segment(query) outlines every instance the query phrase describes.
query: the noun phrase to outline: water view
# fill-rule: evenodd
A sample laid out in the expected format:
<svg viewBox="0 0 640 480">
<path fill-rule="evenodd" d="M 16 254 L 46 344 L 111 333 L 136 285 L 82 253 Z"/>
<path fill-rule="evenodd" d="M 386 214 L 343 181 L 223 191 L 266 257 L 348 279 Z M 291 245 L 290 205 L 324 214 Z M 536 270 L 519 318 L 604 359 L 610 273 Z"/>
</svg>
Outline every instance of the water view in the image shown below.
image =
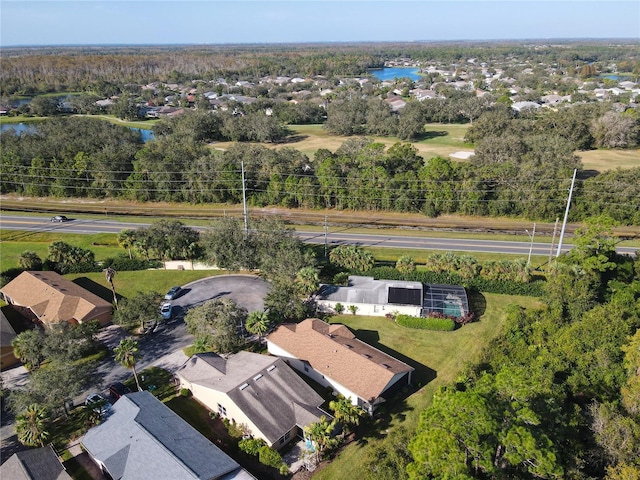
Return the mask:
<svg viewBox="0 0 640 480">
<path fill-rule="evenodd" d="M 37 126 L 34 124 L 19 122 L 21 123 L 12 123 L 0 124 L 0 133 L 10 130 L 14 130 L 18 135 L 25 133 L 29 134 L 37 132 Z M 132 127 L 126 127 L 132 130 L 136 131 L 141 134 L 143 142 L 146 142 L 154 139 L 154 135 L 152 130 L 150 130 Z"/>
<path fill-rule="evenodd" d="M 377 78 L 382 81 L 388 80 L 392 80 L 395 78 L 408 78 L 414 81 L 418 81 L 421 77 L 418 73 L 420 68 L 392 67 L 386 67 L 384 68 L 371 70 L 371 73 Z"/>
</svg>

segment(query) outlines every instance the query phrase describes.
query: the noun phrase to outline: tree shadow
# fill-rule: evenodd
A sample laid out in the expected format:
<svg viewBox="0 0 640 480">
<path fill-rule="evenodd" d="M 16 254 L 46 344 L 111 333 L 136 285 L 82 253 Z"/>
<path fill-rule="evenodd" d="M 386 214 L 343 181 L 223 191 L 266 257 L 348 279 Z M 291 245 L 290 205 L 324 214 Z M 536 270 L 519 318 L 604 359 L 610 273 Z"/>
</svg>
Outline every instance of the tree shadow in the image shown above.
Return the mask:
<svg viewBox="0 0 640 480">
<path fill-rule="evenodd" d="M 72 281 L 76 284 L 96 295 L 108 302 L 111 303 L 113 302 L 113 294 L 111 290 L 101 285 L 86 277 L 79 277 Z M 120 300 L 122 297 L 119 295 L 116 296 Z"/>
<path fill-rule="evenodd" d="M 450 134 L 446 131 L 427 131 L 422 133 L 421 133 L 417 136 L 415 140 L 418 141 L 424 141 L 429 140 L 434 138 L 447 136 Z"/>
<path fill-rule="evenodd" d="M 379 342 L 379 335 L 377 331 L 373 330 L 365 330 L 359 329 L 353 332 L 358 339 L 372 346 L 386 354 L 416 369 L 412 374 L 412 384 L 421 387 L 434 380 L 437 376 L 436 371 L 397 351 Z M 406 392 L 407 395 L 411 393 Z"/>
<path fill-rule="evenodd" d="M 296 135 L 292 135 L 288 136 L 279 142 L 277 143 L 284 144 L 289 144 L 301 142 L 305 140 L 310 137 L 307 135 L 303 135 L 300 134 Z"/>
</svg>

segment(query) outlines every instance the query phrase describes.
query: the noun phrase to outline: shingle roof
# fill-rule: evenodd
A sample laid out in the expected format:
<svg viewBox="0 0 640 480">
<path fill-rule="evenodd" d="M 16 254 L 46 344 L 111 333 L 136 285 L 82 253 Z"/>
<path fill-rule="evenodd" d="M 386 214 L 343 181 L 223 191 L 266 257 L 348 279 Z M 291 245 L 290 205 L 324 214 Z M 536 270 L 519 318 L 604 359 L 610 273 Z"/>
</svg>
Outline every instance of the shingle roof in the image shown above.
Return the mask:
<svg viewBox="0 0 640 480">
<path fill-rule="evenodd" d="M 0 467 L 0 478 L 10 480 L 71 480 L 70 476 L 64 469 L 57 456 L 51 447 L 47 446 L 42 448 L 33 449 L 15 453 Z"/>
<path fill-rule="evenodd" d="M 91 455 L 104 463 L 114 480 L 139 479 L 169 480 L 188 479 L 218 479 L 230 473 L 237 472 L 231 478 L 253 478 L 233 460 L 161 402 L 148 391 L 131 393 L 120 398 L 114 405 L 110 416 L 101 424 L 91 429 L 86 433 L 82 442 L 84 446 Z"/>
<path fill-rule="evenodd" d="M 21 274 L 2 288 L 2 292 L 11 298 L 12 303 L 30 308 L 42 322 L 53 323 L 74 319 L 82 321 L 98 310 L 103 311 L 112 307 L 110 303 L 54 272 L 48 271 L 28 271 Z"/>
<path fill-rule="evenodd" d="M 203 386 L 226 394 L 272 444 L 280 438 L 293 427 L 297 425 L 303 428 L 310 423 L 319 421 L 322 415 L 328 415 L 318 408 L 324 400 L 308 385 L 280 358 L 242 351 L 225 360 L 214 353 L 198 354 L 191 357 L 176 373 L 191 383 Z"/>
<path fill-rule="evenodd" d="M 344 325 L 331 325 L 318 319 L 307 319 L 298 324 L 283 324 L 267 337 L 267 340 L 299 359 L 307 361 L 313 369 L 343 385 L 367 401 L 377 398 L 384 392 L 395 375 L 413 371 L 414 368 L 357 339 L 353 333 Z"/>
</svg>

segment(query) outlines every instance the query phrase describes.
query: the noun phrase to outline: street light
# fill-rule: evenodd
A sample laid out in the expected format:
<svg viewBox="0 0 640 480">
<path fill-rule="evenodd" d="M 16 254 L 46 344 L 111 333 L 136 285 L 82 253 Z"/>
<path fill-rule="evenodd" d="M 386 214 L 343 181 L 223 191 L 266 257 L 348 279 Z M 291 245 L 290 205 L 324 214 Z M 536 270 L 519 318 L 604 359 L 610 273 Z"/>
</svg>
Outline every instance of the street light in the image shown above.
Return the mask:
<svg viewBox="0 0 640 480">
<path fill-rule="evenodd" d="M 530 247 L 529 251 L 527 264 L 530 265 L 530 261 L 532 253 L 533 244 L 535 235 L 536 223 L 534 223 L 533 226 L 533 230 L 531 234 L 530 234 L 528 230 L 525 229 L 525 231 L 529 237 L 530 239 Z"/>
</svg>

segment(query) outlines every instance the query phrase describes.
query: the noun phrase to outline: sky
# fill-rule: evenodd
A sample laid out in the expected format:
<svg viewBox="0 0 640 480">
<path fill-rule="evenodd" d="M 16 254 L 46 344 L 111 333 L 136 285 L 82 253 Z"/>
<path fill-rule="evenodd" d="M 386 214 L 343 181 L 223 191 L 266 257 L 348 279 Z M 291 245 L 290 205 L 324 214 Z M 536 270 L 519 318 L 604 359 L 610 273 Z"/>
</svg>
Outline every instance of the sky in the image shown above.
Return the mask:
<svg viewBox="0 0 640 480">
<path fill-rule="evenodd" d="M 76 1 L 56 0 L 0 0 L 0 46 L 50 45 L 163 44 L 309 43 L 316 42 L 394 42 L 417 41 L 560 39 L 615 38 L 640 39 L 640 0 L 573 0 L 543 1 L 515 0 L 289 0 L 280 1 L 262 0 L 215 1 L 211 0 L 135 0 L 131 1 L 87 0 Z"/>
</svg>

